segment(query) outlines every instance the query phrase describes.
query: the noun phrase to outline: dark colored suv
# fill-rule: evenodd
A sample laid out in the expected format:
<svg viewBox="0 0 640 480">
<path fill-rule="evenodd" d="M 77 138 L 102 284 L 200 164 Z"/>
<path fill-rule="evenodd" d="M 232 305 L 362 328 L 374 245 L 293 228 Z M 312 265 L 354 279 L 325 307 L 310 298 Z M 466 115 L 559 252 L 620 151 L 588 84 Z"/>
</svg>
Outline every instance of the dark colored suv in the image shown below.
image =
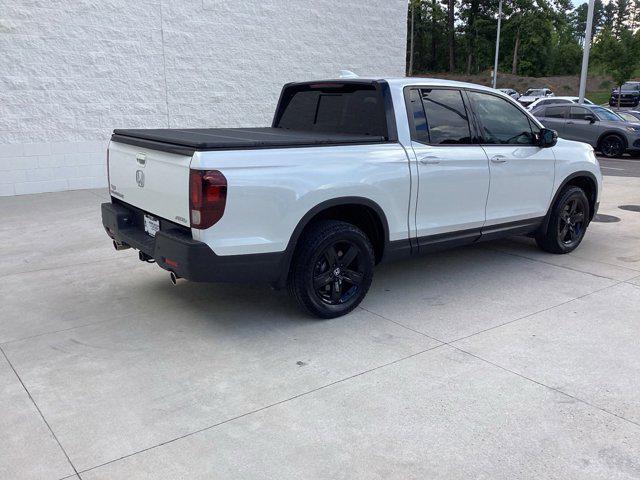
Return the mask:
<svg viewBox="0 0 640 480">
<path fill-rule="evenodd" d="M 609 101 L 609 105 L 613 107 L 618 105 L 618 97 L 620 97 L 620 106 L 632 106 L 637 107 L 640 103 L 640 82 L 633 81 L 635 82 L 626 82 L 622 85 L 621 89 L 617 88 L 613 89 Z"/>
</svg>

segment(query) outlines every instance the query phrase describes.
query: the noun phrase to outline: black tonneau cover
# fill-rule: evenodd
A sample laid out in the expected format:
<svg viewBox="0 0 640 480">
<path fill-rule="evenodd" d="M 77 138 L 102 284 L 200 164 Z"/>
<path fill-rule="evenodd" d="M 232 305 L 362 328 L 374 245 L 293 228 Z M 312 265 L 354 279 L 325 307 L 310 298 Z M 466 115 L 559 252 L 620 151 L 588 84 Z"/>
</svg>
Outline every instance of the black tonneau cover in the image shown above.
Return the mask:
<svg viewBox="0 0 640 480">
<path fill-rule="evenodd" d="M 386 141 L 386 137 L 378 136 L 334 133 L 299 131 L 289 129 L 265 127 L 266 128 L 214 128 L 192 129 L 115 129 L 111 141 L 176 153 L 190 155 L 195 151 L 227 150 L 232 149 L 279 148 L 293 147 L 338 145 L 372 143 L 378 143 Z"/>
</svg>

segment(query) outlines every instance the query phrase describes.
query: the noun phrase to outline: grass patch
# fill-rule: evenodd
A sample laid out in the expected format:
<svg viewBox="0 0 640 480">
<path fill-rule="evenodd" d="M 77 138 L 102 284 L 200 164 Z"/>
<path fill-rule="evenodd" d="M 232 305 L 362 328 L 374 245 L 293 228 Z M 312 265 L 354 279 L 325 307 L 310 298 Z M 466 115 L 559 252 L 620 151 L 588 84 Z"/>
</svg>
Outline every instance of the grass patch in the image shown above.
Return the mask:
<svg viewBox="0 0 640 480">
<path fill-rule="evenodd" d="M 591 101 L 596 104 L 608 104 L 610 96 L 610 90 L 599 90 L 597 91 L 591 91 L 586 93 L 586 97 Z"/>
</svg>

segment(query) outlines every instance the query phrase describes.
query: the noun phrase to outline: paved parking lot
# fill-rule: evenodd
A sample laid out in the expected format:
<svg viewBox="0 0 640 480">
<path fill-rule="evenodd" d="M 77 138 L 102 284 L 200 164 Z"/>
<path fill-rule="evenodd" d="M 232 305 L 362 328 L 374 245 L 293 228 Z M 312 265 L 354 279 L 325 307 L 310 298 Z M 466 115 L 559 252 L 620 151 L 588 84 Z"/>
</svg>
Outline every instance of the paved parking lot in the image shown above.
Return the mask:
<svg viewBox="0 0 640 480">
<path fill-rule="evenodd" d="M 100 225 L 99 204 L 108 197 L 99 190 L 0 198 L 0 268 L 3 273 L 0 333 L 0 479 L 256 479 L 424 479 L 487 478 L 640 479 L 640 213 L 618 209 L 621 204 L 640 204 L 640 178 L 606 172 L 605 190 L 600 213 L 616 216 L 619 222 L 592 224 L 583 244 L 573 255 L 555 256 L 538 251 L 530 240 L 519 238 L 469 247 L 379 267 L 364 305 L 346 318 L 318 322 L 302 315 L 284 293 L 253 286 L 182 284 L 173 288 L 165 271 L 137 261 L 133 251 L 114 252 Z"/>
</svg>

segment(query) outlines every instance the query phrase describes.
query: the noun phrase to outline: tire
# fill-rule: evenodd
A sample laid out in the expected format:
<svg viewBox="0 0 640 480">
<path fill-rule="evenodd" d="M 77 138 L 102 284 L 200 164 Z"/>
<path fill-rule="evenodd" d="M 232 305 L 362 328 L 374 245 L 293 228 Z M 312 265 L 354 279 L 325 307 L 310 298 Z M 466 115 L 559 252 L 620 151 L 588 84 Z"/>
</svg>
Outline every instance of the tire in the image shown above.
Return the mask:
<svg viewBox="0 0 640 480">
<path fill-rule="evenodd" d="M 599 143 L 598 148 L 603 156 L 610 158 L 615 158 L 620 157 L 624 154 L 626 149 L 624 140 L 620 136 L 613 134 L 611 134 L 604 137 Z"/>
<path fill-rule="evenodd" d="M 535 238 L 538 245 L 542 250 L 556 254 L 566 254 L 576 249 L 584 237 L 590 219 L 590 207 L 586 194 L 580 187 L 568 186 L 563 189 L 551 211 L 548 222 L 545 230 L 537 232 Z"/>
<path fill-rule="evenodd" d="M 367 236 L 359 229 L 353 225 L 342 221 L 330 220 L 321 220 L 311 226 L 300 238 L 291 266 L 288 282 L 288 288 L 291 295 L 302 309 L 314 316 L 324 319 L 339 317 L 348 313 L 358 306 L 367 293 L 371 283 L 375 261 L 374 250 Z"/>
</svg>

